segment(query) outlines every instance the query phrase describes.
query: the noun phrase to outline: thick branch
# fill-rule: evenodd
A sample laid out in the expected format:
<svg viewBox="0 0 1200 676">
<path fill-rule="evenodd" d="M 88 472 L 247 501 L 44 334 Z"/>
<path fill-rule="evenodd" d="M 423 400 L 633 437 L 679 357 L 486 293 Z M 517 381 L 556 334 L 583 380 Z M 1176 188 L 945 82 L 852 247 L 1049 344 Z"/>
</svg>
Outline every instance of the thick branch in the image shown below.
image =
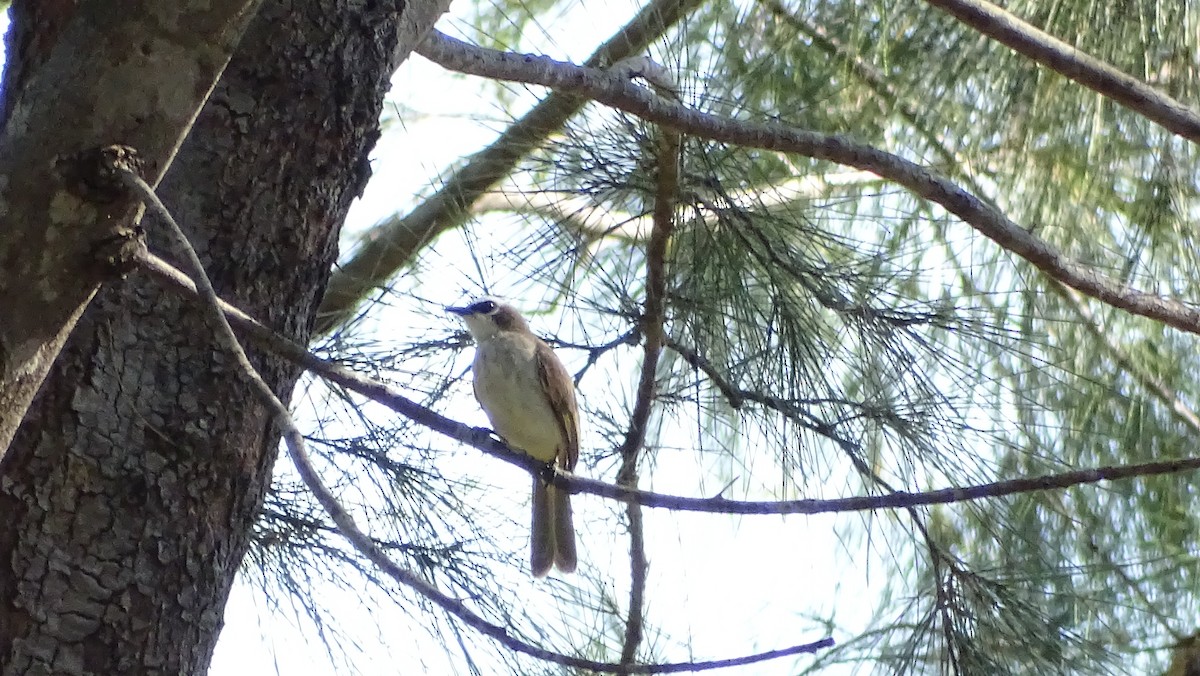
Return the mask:
<svg viewBox="0 0 1200 676">
<path fill-rule="evenodd" d="M 1019 19 L 1000 8 L 981 0 L 926 0 L 928 4 L 941 9 L 967 25 L 1009 47 L 1021 54 L 1100 94 L 1117 102 L 1134 112 L 1195 143 L 1200 143 L 1200 113 L 1173 98 Z"/>
<path fill-rule="evenodd" d="M 789 11 L 779 0 L 768 0 L 767 4 L 775 16 L 782 18 L 792 24 L 812 41 L 815 46 L 840 59 L 863 81 L 917 130 L 948 167 L 962 164 L 928 128 L 920 122 L 917 107 L 903 97 L 887 80 L 883 74 L 825 31 L 823 27 L 811 23 Z M 1161 380 L 1136 364 L 1129 353 L 1115 342 L 1099 324 L 1098 320 L 1078 292 L 1059 283 L 1052 283 L 1051 287 L 1063 297 L 1087 329 L 1108 351 L 1117 363 L 1131 375 L 1142 387 L 1169 407 L 1175 418 L 1196 432 L 1200 432 L 1200 417 Z M 961 280 L 970 288 L 969 278 L 961 273 L 963 268 L 958 266 Z M 954 255 L 953 249 L 943 242 L 950 256 Z M 970 189 L 978 191 L 978 187 L 972 184 Z"/>
<path fill-rule="evenodd" d="M 1123 285 L 1085 265 L 1069 259 L 979 197 L 941 175 L 899 156 L 838 136 L 796 129 L 776 124 L 744 122 L 707 114 L 665 99 L 625 80 L 619 75 L 538 56 L 507 53 L 475 47 L 434 32 L 417 51 L 447 68 L 462 72 L 547 86 L 580 95 L 691 135 L 736 145 L 798 154 L 865 170 L 903 186 L 918 196 L 938 204 L 1005 249 L 1020 256 L 1051 277 L 1079 291 L 1121 309 L 1156 320 L 1190 333 L 1200 333 L 1200 309 Z"/>
</svg>

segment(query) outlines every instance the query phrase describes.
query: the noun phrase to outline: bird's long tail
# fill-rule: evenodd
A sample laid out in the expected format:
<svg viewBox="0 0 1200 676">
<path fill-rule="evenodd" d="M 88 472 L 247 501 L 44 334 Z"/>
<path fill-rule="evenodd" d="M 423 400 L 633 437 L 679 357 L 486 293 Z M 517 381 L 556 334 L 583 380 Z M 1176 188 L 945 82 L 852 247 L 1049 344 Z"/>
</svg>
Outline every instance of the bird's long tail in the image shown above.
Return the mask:
<svg viewBox="0 0 1200 676">
<path fill-rule="evenodd" d="M 535 477 L 533 487 L 531 539 L 531 571 L 535 577 L 544 577 L 555 564 L 563 572 L 573 572 L 577 565 L 577 556 L 572 512 L 569 494 L 545 483 L 539 477 Z"/>
<path fill-rule="evenodd" d="M 548 490 L 550 501 L 554 515 L 555 555 L 555 563 L 559 570 L 565 573 L 574 572 L 577 566 L 577 558 L 575 534 L 569 493 L 552 486 Z"/>
</svg>

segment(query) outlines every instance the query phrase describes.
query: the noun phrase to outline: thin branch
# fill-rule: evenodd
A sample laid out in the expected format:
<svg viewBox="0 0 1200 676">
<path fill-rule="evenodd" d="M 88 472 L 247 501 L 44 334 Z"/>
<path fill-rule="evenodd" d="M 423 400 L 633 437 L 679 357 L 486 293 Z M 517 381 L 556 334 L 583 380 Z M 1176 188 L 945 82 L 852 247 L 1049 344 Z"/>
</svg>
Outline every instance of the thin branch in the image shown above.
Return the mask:
<svg viewBox="0 0 1200 676">
<path fill-rule="evenodd" d="M 1200 416 L 1180 398 L 1178 394 L 1165 382 L 1134 362 L 1132 355 L 1112 338 L 1109 332 L 1078 292 L 1060 284 L 1054 284 L 1053 288 L 1059 291 L 1073 311 L 1080 317 L 1085 328 L 1097 340 L 1101 343 L 1120 367 L 1124 369 L 1144 389 L 1162 402 L 1179 422 L 1187 426 L 1195 433 L 1200 434 Z"/>
<path fill-rule="evenodd" d="M 814 513 L 852 509 L 902 508 L 908 511 L 926 541 L 938 586 L 938 596 L 943 599 L 942 570 L 944 566 L 955 567 L 954 562 L 932 538 L 915 509 L 919 505 L 947 503 L 1039 490 L 1046 490 L 1127 477 L 1171 473 L 1200 469 L 1200 458 L 1180 461 L 1082 471 L 1031 479 L 1015 480 L 961 489 L 950 489 L 921 494 L 909 494 L 892 490 L 888 495 L 870 498 L 856 498 L 828 501 L 802 501 L 752 504 L 748 502 L 736 503 L 719 498 L 706 500 L 676 498 L 560 475 L 554 478 L 555 485 L 574 491 L 585 490 L 596 494 L 646 505 L 680 510 L 693 509 L 701 511 L 752 513 Z M 531 466 L 531 459 L 503 448 L 503 452 L 489 451 L 495 455 L 510 454 L 508 461 L 525 466 L 532 473 L 540 470 Z M 952 605 L 939 602 L 936 611 L 942 618 L 943 628 L 952 621 Z M 484 431 L 471 430 L 479 441 L 495 444 Z M 825 643 L 819 642 L 811 645 L 813 651 L 833 644 L 831 638 Z M 639 673 L 637 668 L 623 666 L 619 673 Z M 763 398 L 764 402 L 779 403 L 771 398 Z M 750 397 L 745 393 L 740 393 L 743 400 Z M 307 355 L 303 348 L 298 348 L 301 353 Z"/>
<path fill-rule="evenodd" d="M 569 95 L 552 93 L 508 128 L 489 146 L 475 155 L 449 178 L 440 189 L 405 216 L 390 218 L 372 227 L 370 239 L 361 242 L 353 255 L 335 270 L 318 311 L 315 329 L 317 335 L 325 334 L 348 319 L 359 302 L 412 260 L 418 250 L 439 233 L 460 225 L 467 219 L 471 205 L 514 169 L 519 160 L 541 144 L 583 106 L 585 101 Z M 592 66 L 608 65 L 641 52 L 667 29 L 701 4 L 700 0 L 654 0 L 648 4 L 629 22 L 593 53 L 586 63 Z"/>
<path fill-rule="evenodd" d="M 559 340 L 555 340 L 551 344 L 556 347 L 567 347 L 588 351 L 588 360 L 573 377 L 574 384 L 578 386 L 584 376 L 598 361 L 603 355 L 622 345 L 634 346 L 640 341 L 640 330 L 637 326 L 605 343 L 593 346 L 569 343 Z"/>
<path fill-rule="evenodd" d="M 634 503 L 626 503 L 626 515 L 628 522 L 630 545 L 630 584 L 629 601 L 622 643 L 622 649 L 619 661 L 623 666 L 636 664 L 637 652 L 643 640 L 645 618 L 644 614 L 648 564 L 646 553 L 644 522 L 641 505 Z M 636 483 L 626 485 L 636 488 Z"/>
<path fill-rule="evenodd" d="M 413 590 L 462 622 L 514 651 L 548 662 L 588 670 L 629 674 L 683 672 L 743 665 L 786 656 L 812 652 L 834 645 L 831 638 L 778 650 L 729 659 L 695 662 L 632 665 L 605 663 L 563 654 L 532 645 L 510 634 L 507 628 L 490 622 L 470 609 L 465 603 L 444 593 L 409 570 L 395 563 L 377 543 L 358 527 L 353 518 L 321 480 L 306 451 L 303 437 L 287 409 L 253 367 L 226 317 L 227 307 L 216 294 L 198 256 L 180 227 L 149 185 L 128 165 L 117 165 L 122 180 L 140 195 L 167 224 L 195 275 L 193 290 L 201 299 L 204 310 L 215 325 L 217 340 L 236 360 L 244 376 L 262 400 L 271 410 L 282 431 L 290 456 L 299 474 L 345 539 L 363 556 L 398 583 Z M 170 267 L 144 251 L 141 255 L 144 263 Z M 232 320 L 239 314 L 246 319 L 243 313 L 229 313 Z M 173 270 L 173 276 L 185 277 L 179 271 Z"/>
<path fill-rule="evenodd" d="M 1094 57 L 1038 29 L 996 6 L 981 0 L 926 0 L 927 4 L 941 9 L 965 24 L 1007 46 L 1015 51 L 1116 102 L 1170 131 L 1195 143 L 1200 143 L 1200 114 L 1183 103 Z"/>
<path fill-rule="evenodd" d="M 660 129 L 656 145 L 655 169 L 656 189 L 652 218 L 653 222 L 646 253 L 646 295 L 640 329 L 645 342 L 638 388 L 627 434 L 620 450 L 622 461 L 617 477 L 618 484 L 636 489 L 638 485 L 638 464 L 640 452 L 643 447 L 655 397 L 657 368 L 664 343 L 664 332 L 666 285 L 666 260 L 668 245 L 674 227 L 679 181 L 681 140 L 678 133 L 669 129 Z M 630 599 L 621 658 L 621 664 L 633 664 L 643 637 L 644 625 L 644 604 L 648 567 L 645 549 L 644 522 L 640 503 L 628 503 L 626 512 L 629 523 L 631 580 Z"/>
<path fill-rule="evenodd" d="M 736 145 L 797 154 L 861 169 L 902 185 L 916 195 L 937 204 L 1007 250 L 1027 260 L 1049 276 L 1089 296 L 1132 313 L 1145 316 L 1189 333 L 1200 333 L 1200 309 L 1181 302 L 1131 288 L 1065 256 L 982 199 L 942 175 L 903 158 L 838 135 L 823 134 L 775 124 L 740 121 L 704 113 L 666 99 L 625 80 L 617 74 L 533 55 L 514 54 L 471 46 L 434 31 L 416 51 L 448 68 L 470 74 L 542 85 L 586 97 L 687 134 Z"/>
<path fill-rule="evenodd" d="M 712 498 L 681 497 L 614 485 L 556 470 L 552 478 L 553 484 L 573 493 L 583 493 L 655 508 L 711 513 L 740 514 L 824 514 L 902 508 L 979 500 L 1037 491 L 1063 489 L 1085 484 L 1196 471 L 1200 469 L 1200 457 L 1175 460 L 1103 467 L 962 487 L 920 492 L 897 492 L 879 496 L 783 501 L 733 501 L 719 496 Z M 524 454 L 510 450 L 485 429 L 471 427 L 448 418 L 411 400 L 389 387 L 317 357 L 289 339 L 273 331 L 222 300 L 221 307 L 236 328 L 264 349 L 384 406 L 438 433 L 534 474 L 545 475 L 547 466 Z M 197 292 L 190 279 L 161 259 L 144 252 L 137 262 L 176 292 L 194 296 Z"/>
<path fill-rule="evenodd" d="M 669 240 L 673 230 L 678 190 L 680 138 L 677 132 L 665 130 L 658 141 L 656 190 L 652 229 L 646 252 L 647 282 L 643 316 L 640 323 L 641 332 L 644 338 L 644 353 L 636 399 L 628 432 L 620 450 L 621 457 L 635 459 L 644 442 L 655 392 L 657 366 L 664 343 L 664 329 L 666 285 L 666 257 Z"/>
</svg>

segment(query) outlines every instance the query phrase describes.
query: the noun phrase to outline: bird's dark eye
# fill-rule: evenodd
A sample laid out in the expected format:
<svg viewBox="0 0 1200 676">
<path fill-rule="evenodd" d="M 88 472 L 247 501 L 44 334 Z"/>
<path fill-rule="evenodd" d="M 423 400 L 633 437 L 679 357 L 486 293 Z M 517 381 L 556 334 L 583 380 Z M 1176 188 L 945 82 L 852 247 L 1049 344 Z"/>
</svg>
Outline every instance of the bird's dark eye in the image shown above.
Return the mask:
<svg viewBox="0 0 1200 676">
<path fill-rule="evenodd" d="M 473 304 L 470 308 L 472 313 L 483 314 L 490 314 L 496 310 L 496 303 L 490 300 L 484 300 Z"/>
</svg>

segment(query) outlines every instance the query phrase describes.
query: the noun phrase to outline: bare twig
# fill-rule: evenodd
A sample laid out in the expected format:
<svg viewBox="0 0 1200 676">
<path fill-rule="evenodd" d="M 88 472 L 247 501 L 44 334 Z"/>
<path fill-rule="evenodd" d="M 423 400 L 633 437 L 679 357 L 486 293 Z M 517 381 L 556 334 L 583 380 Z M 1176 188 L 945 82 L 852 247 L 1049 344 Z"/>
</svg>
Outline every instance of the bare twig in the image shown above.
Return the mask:
<svg viewBox="0 0 1200 676">
<path fill-rule="evenodd" d="M 588 351 L 588 361 L 573 375 L 573 381 L 577 387 L 581 381 L 583 376 L 597 363 L 601 356 L 622 345 L 636 346 L 640 339 L 640 328 L 634 327 L 617 337 L 605 343 L 598 345 L 585 345 L 569 344 L 558 340 L 551 343 L 556 347 L 569 347 Z"/>
<path fill-rule="evenodd" d="M 903 158 L 838 135 L 823 134 L 775 124 L 746 122 L 707 114 L 663 98 L 612 73 L 534 55 L 515 54 L 475 47 L 434 31 L 418 49 L 419 53 L 450 69 L 466 73 L 542 85 L 592 99 L 687 134 L 726 143 L 803 155 L 865 170 L 903 186 L 916 195 L 940 205 L 1003 248 L 1022 257 L 1049 276 L 1089 296 L 1132 313 L 1145 316 L 1187 332 L 1200 333 L 1200 308 L 1129 287 L 1069 258 L 1009 218 L 991 204 L 943 176 Z"/>
<path fill-rule="evenodd" d="M 1009 47 L 1015 51 L 1102 95 L 1111 99 L 1168 130 L 1195 143 L 1200 143 L 1200 114 L 1183 103 L 1092 56 L 1038 29 L 996 6 L 981 0 L 925 0 L 928 4 L 947 12 L 963 23 Z"/>
<path fill-rule="evenodd" d="M 230 312 L 216 294 L 194 249 L 177 223 L 150 186 L 129 167 L 120 167 L 123 181 L 138 193 L 169 226 L 178 245 L 195 275 L 191 290 L 201 298 L 204 310 L 215 325 L 218 343 L 235 357 L 243 375 L 271 410 L 282 431 L 289 453 L 298 473 L 336 526 L 338 531 L 363 556 L 398 583 L 413 590 L 467 625 L 514 651 L 549 662 L 587 670 L 633 674 L 695 671 L 748 664 L 780 657 L 811 652 L 833 645 L 831 638 L 783 649 L 729 659 L 698 662 L 630 665 L 599 662 L 559 653 L 530 644 L 510 634 L 507 628 L 490 622 L 470 609 L 465 603 L 444 593 L 409 570 L 395 563 L 377 542 L 360 529 L 353 518 L 321 480 L 306 451 L 303 437 L 287 409 L 253 367 L 226 317 L 227 313 L 241 324 L 252 323 L 264 331 L 271 332 L 239 312 Z M 143 251 L 143 262 L 162 270 L 171 266 Z M 173 269 L 169 277 L 178 283 L 183 274 Z"/>
</svg>

